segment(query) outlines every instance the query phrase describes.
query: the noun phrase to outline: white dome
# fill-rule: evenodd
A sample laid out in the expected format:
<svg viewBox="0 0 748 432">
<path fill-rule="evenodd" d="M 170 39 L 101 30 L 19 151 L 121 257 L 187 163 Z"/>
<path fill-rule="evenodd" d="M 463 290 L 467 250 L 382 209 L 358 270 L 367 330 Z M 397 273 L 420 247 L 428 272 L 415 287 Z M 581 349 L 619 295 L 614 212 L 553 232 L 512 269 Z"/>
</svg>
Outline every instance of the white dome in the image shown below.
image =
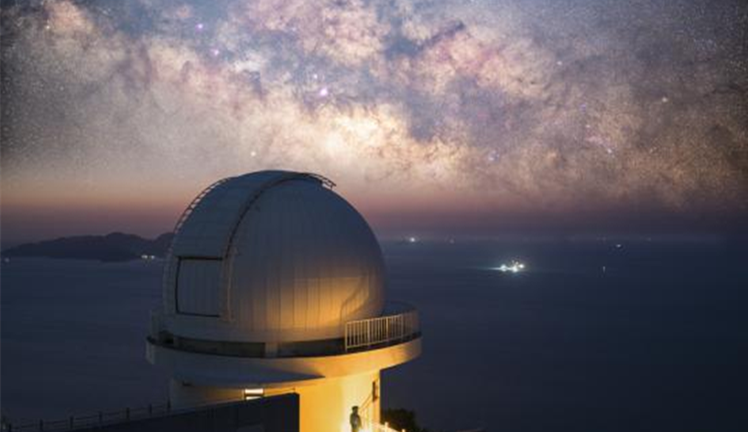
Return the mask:
<svg viewBox="0 0 748 432">
<path fill-rule="evenodd" d="M 379 244 L 365 220 L 351 205 L 331 190 L 332 182 L 316 175 L 277 171 L 264 171 L 221 180 L 201 193 L 187 209 L 178 224 L 165 270 L 164 283 L 165 326 L 175 336 L 200 340 L 238 342 L 295 342 L 341 338 L 347 321 L 380 316 L 384 304 L 384 266 Z"/>
</svg>

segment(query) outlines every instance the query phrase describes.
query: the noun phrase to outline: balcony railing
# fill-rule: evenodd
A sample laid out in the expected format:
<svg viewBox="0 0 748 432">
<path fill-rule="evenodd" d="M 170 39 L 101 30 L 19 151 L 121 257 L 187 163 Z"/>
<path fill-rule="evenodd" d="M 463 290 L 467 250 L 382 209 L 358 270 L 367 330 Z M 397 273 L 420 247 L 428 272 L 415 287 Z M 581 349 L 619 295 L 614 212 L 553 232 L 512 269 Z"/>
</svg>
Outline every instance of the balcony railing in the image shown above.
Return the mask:
<svg viewBox="0 0 748 432">
<path fill-rule="evenodd" d="M 151 314 L 151 327 L 148 339 L 153 344 L 167 348 L 191 352 L 240 357 L 296 357 L 333 355 L 379 348 L 409 341 L 420 336 L 418 312 L 413 306 L 398 302 L 388 302 L 382 315 L 373 318 L 350 321 L 345 324 L 343 337 L 316 341 L 277 343 L 272 355 L 268 355 L 266 344 L 261 342 L 231 342 L 193 339 L 172 334 L 164 328 L 159 312 L 155 309 Z"/>
<path fill-rule="evenodd" d="M 420 329 L 418 313 L 414 307 L 403 303 L 393 303 L 387 306 L 394 306 L 401 310 L 399 313 L 384 314 L 383 316 L 347 322 L 345 326 L 344 345 L 346 352 L 360 350 L 378 346 L 388 345 L 413 339 L 420 335 Z"/>
</svg>

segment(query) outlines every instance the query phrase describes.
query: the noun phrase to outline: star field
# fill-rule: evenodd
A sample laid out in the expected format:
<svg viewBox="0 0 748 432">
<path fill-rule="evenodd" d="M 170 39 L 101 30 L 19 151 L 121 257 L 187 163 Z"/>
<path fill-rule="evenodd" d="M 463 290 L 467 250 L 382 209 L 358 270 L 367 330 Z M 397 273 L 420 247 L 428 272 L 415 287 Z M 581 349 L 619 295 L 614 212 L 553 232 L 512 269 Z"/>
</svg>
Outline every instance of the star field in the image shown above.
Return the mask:
<svg viewBox="0 0 748 432">
<path fill-rule="evenodd" d="M 2 159 L 3 205 L 11 224 L 33 226 L 22 216 L 33 208 L 52 212 L 72 206 L 141 209 L 157 213 L 158 232 L 200 188 L 223 176 L 272 167 L 317 172 L 334 179 L 357 206 L 385 225 L 399 214 L 408 221 L 423 220 L 435 227 L 471 224 L 492 228 L 498 219 L 573 217 L 578 214 L 746 214 L 748 207 L 748 5 L 740 1 L 446 1 L 278 0 L 166 1 L 57 1 L 9 3 L 2 8 Z"/>
</svg>

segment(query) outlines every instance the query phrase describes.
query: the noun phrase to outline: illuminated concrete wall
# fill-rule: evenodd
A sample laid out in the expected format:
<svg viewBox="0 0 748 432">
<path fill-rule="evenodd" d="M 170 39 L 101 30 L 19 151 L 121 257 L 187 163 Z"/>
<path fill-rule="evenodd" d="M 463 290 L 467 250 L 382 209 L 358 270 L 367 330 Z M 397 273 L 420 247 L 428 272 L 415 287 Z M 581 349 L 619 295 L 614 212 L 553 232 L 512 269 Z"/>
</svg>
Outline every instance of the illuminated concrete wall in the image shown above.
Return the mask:
<svg viewBox="0 0 748 432">
<path fill-rule="evenodd" d="M 302 432 L 326 431 L 337 432 L 349 432 L 349 416 L 353 406 L 359 406 L 359 413 L 365 423 L 370 422 L 378 423 L 380 419 L 380 375 L 379 371 L 324 380 L 314 385 L 303 386 L 281 389 L 270 389 L 266 391 L 266 395 L 282 394 L 292 392 L 298 393 L 300 397 L 300 423 Z M 330 429 L 332 425 L 336 426 L 335 430 Z"/>
</svg>

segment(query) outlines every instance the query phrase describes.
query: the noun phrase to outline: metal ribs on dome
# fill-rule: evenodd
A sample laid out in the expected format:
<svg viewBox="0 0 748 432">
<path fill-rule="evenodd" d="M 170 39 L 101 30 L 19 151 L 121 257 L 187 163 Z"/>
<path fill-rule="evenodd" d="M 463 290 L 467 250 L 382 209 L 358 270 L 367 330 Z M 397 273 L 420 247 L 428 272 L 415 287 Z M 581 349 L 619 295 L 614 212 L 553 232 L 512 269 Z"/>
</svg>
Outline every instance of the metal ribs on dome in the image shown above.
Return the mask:
<svg viewBox="0 0 748 432">
<path fill-rule="evenodd" d="M 234 236 L 243 218 L 252 206 L 265 192 L 274 187 L 286 182 L 298 179 L 310 179 L 318 181 L 320 184 L 331 189 L 337 185 L 330 179 L 321 175 L 313 173 L 305 173 L 278 171 L 278 176 L 267 180 L 251 192 L 246 198 L 243 205 L 239 210 L 230 228 L 227 242 L 221 257 L 226 258 L 232 249 Z M 228 177 L 215 182 L 206 188 L 194 198 L 179 218 L 174 230 L 175 237 L 178 235 L 185 222 L 195 209 L 208 194 L 218 187 L 231 181 L 243 177 L 242 176 L 236 177 Z M 172 253 L 173 243 L 169 251 L 169 256 Z"/>
<path fill-rule="evenodd" d="M 175 235 L 178 234 L 182 226 L 192 212 L 197 206 L 202 199 L 209 193 L 218 186 L 232 179 L 234 177 L 228 177 L 217 181 L 212 184 L 206 188 L 192 200 L 186 209 L 182 213 L 174 227 L 173 232 Z"/>
<path fill-rule="evenodd" d="M 268 190 L 282 183 L 300 178 L 312 178 L 319 181 L 323 186 L 327 186 L 331 189 L 335 186 L 334 182 L 322 176 L 316 174 L 304 173 L 286 172 L 276 179 L 272 179 L 266 182 L 254 191 L 254 193 L 246 200 L 244 205 L 234 222 L 230 231 L 227 244 L 223 254 L 223 258 L 227 257 L 232 248 L 235 235 L 239 225 L 247 212 L 262 194 Z"/>
</svg>

